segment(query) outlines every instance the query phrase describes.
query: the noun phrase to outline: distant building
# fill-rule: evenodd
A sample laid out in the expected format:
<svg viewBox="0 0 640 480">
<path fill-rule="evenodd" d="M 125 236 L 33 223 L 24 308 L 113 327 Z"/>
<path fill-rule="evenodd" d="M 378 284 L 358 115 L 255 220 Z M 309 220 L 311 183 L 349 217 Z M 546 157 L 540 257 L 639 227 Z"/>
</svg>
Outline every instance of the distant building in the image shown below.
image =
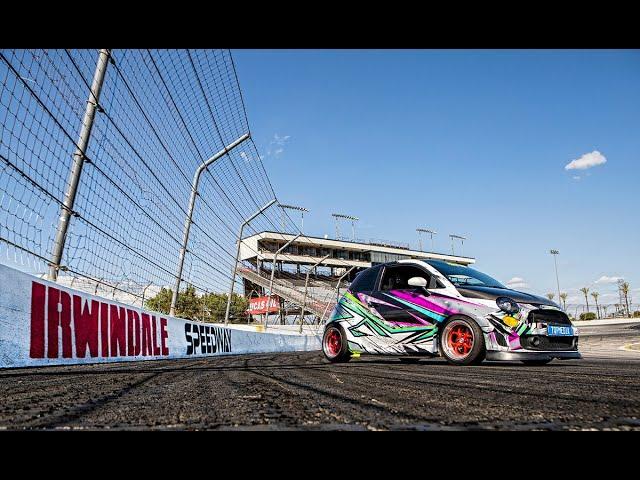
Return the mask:
<svg viewBox="0 0 640 480">
<path fill-rule="evenodd" d="M 414 250 L 395 242 L 376 241 L 349 241 L 307 236 L 301 236 L 278 255 L 274 277 L 273 293 L 294 306 L 300 307 L 304 301 L 304 286 L 308 267 L 313 266 L 327 256 L 311 276 L 307 296 L 306 309 L 319 316 L 324 314 L 335 302 L 338 294 L 337 287 L 345 287 L 361 271 L 373 265 L 404 259 L 437 259 L 467 265 L 475 263 L 474 258 Z M 275 253 L 296 235 L 269 231 L 264 231 L 242 239 L 240 247 L 240 261 L 251 266 L 238 269 L 243 280 L 245 296 L 252 297 L 267 294 Z"/>
</svg>

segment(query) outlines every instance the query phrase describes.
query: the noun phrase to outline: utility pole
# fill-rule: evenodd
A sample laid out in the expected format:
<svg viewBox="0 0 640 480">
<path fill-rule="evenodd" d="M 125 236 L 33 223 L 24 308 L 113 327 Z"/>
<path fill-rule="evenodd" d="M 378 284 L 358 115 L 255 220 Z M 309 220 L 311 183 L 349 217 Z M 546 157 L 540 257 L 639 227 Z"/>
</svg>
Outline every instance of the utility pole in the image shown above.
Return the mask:
<svg viewBox="0 0 640 480">
<path fill-rule="evenodd" d="M 549 252 L 552 256 L 553 254 L 554 261 L 556 278 L 558 298 L 560 298 L 560 292 L 559 281 L 557 265 L 557 256 L 559 253 L 559 251 L 555 249 L 551 249 Z"/>
<path fill-rule="evenodd" d="M 73 157 L 73 164 L 69 177 L 63 203 L 60 210 L 60 215 L 53 247 L 52 256 L 49 271 L 49 279 L 53 281 L 57 280 L 67 235 L 70 218 L 73 212 L 76 196 L 81 174 L 85 161 L 96 112 L 99 108 L 99 101 L 107 67 L 111 54 L 109 49 L 101 49 L 99 55 L 87 104 L 77 145 Z"/>
</svg>

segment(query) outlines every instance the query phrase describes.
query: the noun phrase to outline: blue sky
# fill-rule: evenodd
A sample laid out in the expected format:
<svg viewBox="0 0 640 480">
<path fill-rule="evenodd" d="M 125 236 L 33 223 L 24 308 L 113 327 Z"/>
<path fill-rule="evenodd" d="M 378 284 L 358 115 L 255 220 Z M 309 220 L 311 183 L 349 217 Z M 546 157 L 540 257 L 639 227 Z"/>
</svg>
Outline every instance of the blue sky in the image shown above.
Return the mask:
<svg viewBox="0 0 640 480">
<path fill-rule="evenodd" d="M 505 282 L 542 294 L 556 291 L 552 257 L 548 253 L 549 248 L 558 248 L 561 290 L 570 293 L 569 304 L 581 300 L 577 289 L 586 286 L 601 292 L 601 303 L 614 303 L 615 285 L 601 277 L 623 277 L 630 282 L 634 301 L 640 300 L 640 240 L 638 183 L 640 179 L 640 51 L 270 51 L 233 50 L 234 57 L 254 136 L 281 201 L 305 206 L 312 211 L 305 218 L 305 234 L 334 234 L 331 213 L 337 211 L 360 216 L 357 237 L 394 239 L 417 245 L 416 226 L 431 227 L 440 233 L 435 240 L 436 251 L 450 251 L 448 233 L 467 235 L 464 253 L 477 258 L 477 267 Z M 586 155 L 580 162 L 592 168 L 565 170 L 566 165 Z"/>
</svg>

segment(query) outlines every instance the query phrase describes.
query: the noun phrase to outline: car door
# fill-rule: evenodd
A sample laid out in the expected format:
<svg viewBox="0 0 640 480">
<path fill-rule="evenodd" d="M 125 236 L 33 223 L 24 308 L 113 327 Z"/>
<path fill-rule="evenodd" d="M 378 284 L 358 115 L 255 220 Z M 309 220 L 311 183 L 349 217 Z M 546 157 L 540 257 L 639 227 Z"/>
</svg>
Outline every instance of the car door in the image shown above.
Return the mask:
<svg viewBox="0 0 640 480">
<path fill-rule="evenodd" d="M 386 266 L 382 274 L 378 289 L 373 293 L 369 303 L 369 308 L 374 308 L 381 317 L 393 328 L 426 326 L 431 324 L 420 311 L 419 304 L 423 301 L 425 293 L 423 288 L 408 285 L 408 280 L 413 277 L 423 277 L 430 286 L 431 278 L 430 273 L 418 266 L 410 264 L 396 264 Z"/>
</svg>

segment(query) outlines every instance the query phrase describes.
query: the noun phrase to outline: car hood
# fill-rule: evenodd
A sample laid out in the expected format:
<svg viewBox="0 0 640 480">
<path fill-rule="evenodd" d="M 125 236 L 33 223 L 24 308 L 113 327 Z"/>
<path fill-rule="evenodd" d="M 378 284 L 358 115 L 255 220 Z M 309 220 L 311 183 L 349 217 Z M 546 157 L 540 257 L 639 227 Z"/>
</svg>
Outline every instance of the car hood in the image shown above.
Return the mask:
<svg viewBox="0 0 640 480">
<path fill-rule="evenodd" d="M 464 286 L 466 287 L 457 286 L 456 289 L 465 297 L 486 300 L 495 300 L 499 297 L 508 297 L 519 303 L 538 305 L 545 305 L 559 308 L 559 306 L 555 303 L 546 298 L 510 289 L 480 286 Z"/>
</svg>

